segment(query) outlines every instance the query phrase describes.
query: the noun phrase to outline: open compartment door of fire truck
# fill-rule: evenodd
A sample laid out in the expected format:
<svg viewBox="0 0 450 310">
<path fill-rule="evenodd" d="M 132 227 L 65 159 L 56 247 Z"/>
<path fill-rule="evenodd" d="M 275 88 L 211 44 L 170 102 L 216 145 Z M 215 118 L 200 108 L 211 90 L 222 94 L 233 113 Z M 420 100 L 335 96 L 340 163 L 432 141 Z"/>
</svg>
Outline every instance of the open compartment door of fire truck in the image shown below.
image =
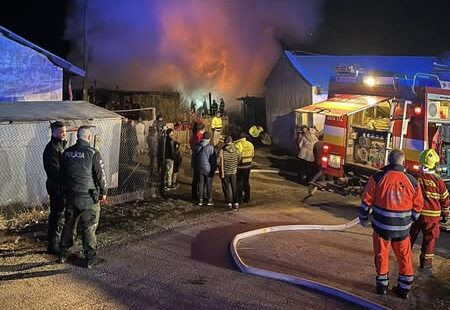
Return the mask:
<svg viewBox="0 0 450 310">
<path fill-rule="evenodd" d="M 359 95 L 337 95 L 327 100 L 295 110 L 298 114 L 297 121 L 313 119 L 310 115 L 314 113 L 324 115 L 323 124 L 315 124 L 317 128 L 324 127 L 323 133 L 324 149 L 322 157 L 322 163 L 326 174 L 338 177 L 344 177 L 344 167 L 353 166 L 349 169 L 361 169 L 373 172 L 383 166 L 386 152 L 391 108 L 390 97 Z"/>
</svg>

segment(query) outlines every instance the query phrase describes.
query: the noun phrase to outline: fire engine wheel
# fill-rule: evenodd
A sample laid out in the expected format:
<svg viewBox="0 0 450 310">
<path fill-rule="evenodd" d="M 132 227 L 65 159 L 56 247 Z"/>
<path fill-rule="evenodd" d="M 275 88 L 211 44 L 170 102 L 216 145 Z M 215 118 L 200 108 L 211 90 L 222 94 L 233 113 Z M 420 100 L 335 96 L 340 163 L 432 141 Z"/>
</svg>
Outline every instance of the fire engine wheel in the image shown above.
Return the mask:
<svg viewBox="0 0 450 310">
<path fill-rule="evenodd" d="M 287 225 L 267 227 L 246 232 L 236 235 L 230 243 L 230 251 L 234 261 L 240 270 L 244 273 L 261 276 L 294 284 L 335 298 L 339 298 L 347 302 L 369 309 L 390 309 L 386 307 L 340 289 L 317 282 L 294 276 L 275 272 L 246 265 L 240 257 L 237 250 L 237 244 L 241 240 L 259 235 L 273 232 L 288 231 L 314 230 L 329 231 L 339 231 L 348 229 L 358 224 L 360 220 L 357 218 L 347 223 L 338 225 Z"/>
</svg>

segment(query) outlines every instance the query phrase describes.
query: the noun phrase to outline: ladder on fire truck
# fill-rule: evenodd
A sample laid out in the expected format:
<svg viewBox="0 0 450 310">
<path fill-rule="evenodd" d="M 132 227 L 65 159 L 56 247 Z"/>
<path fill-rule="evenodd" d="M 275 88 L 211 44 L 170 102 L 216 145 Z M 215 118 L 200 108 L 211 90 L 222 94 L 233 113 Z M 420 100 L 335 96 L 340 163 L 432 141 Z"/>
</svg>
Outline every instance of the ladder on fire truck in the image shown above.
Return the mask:
<svg viewBox="0 0 450 310">
<path fill-rule="evenodd" d="M 394 126 L 396 121 L 401 121 L 402 124 L 399 143 L 394 148 L 403 149 L 403 144 L 404 136 L 406 132 L 409 121 L 410 120 L 406 118 L 406 114 L 408 105 L 412 103 L 411 101 L 397 99 L 393 98 L 391 101 L 390 108 L 389 129 L 387 135 L 386 143 L 385 164 L 386 166 L 388 163 L 388 156 L 390 152 L 394 147 L 394 142 L 393 134 Z M 403 108 L 401 117 L 395 115 L 396 110 L 403 102 Z"/>
</svg>

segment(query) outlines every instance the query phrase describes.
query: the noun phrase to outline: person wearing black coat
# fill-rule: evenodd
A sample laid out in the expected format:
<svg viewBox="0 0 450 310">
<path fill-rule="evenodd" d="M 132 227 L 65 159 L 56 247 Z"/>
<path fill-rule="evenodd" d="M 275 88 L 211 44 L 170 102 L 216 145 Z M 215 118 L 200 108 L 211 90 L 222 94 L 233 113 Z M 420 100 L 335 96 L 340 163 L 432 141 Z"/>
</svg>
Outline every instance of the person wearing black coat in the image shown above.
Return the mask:
<svg viewBox="0 0 450 310">
<path fill-rule="evenodd" d="M 61 122 L 58 121 L 51 123 L 51 140 L 46 146 L 43 153 L 43 165 L 47 176 L 46 187 L 50 201 L 50 210 L 48 220 L 48 245 L 47 252 L 50 254 L 59 254 L 60 250 L 60 245 L 61 235 L 64 223 L 64 212 L 65 206 L 64 191 L 62 187 L 62 178 L 60 168 L 61 157 L 67 143 L 66 138 L 66 126 Z"/>
</svg>

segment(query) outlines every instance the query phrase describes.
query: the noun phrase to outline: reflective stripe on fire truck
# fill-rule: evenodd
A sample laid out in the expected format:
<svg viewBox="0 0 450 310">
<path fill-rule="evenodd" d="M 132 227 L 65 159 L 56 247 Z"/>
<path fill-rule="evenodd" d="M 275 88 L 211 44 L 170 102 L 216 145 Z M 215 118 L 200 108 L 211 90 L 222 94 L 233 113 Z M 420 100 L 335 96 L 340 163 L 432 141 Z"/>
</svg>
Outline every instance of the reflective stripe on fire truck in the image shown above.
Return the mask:
<svg viewBox="0 0 450 310">
<path fill-rule="evenodd" d="M 407 138 L 404 138 L 403 143 L 403 149 L 405 156 L 405 160 L 416 162 L 418 162 L 419 154 L 423 151 L 424 147 L 424 140 L 420 140 Z M 399 144 L 399 139 L 397 136 L 398 142 Z M 396 147 L 398 147 L 397 144 Z"/>
<path fill-rule="evenodd" d="M 325 125 L 324 130 L 324 143 L 343 147 L 345 146 L 345 128 L 335 126 Z"/>
</svg>

